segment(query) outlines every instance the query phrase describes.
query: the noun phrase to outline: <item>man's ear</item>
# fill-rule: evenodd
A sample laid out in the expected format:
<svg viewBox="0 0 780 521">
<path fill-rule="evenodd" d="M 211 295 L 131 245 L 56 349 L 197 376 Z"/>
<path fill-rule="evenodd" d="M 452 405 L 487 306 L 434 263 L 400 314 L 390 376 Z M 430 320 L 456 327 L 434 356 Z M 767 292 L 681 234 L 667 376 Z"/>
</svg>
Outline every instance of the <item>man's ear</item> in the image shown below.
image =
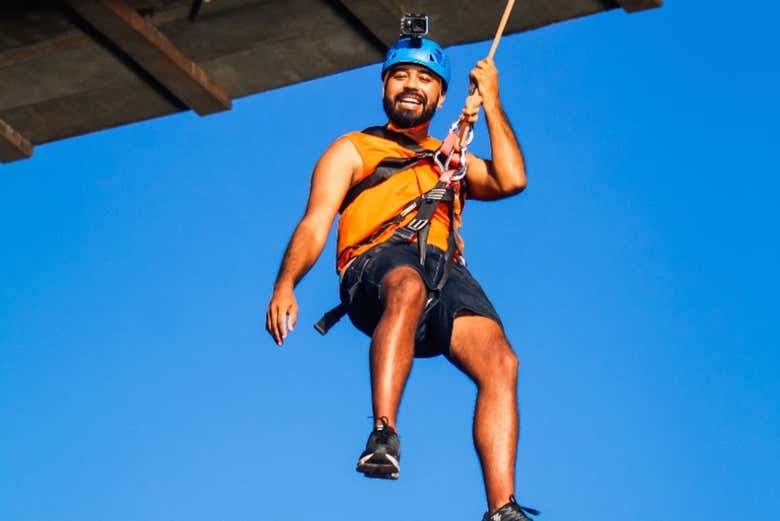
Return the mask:
<svg viewBox="0 0 780 521">
<path fill-rule="evenodd" d="M 441 108 L 443 105 L 445 101 L 446 97 L 446 93 L 442 88 L 437 106 L 437 110 Z"/>
</svg>

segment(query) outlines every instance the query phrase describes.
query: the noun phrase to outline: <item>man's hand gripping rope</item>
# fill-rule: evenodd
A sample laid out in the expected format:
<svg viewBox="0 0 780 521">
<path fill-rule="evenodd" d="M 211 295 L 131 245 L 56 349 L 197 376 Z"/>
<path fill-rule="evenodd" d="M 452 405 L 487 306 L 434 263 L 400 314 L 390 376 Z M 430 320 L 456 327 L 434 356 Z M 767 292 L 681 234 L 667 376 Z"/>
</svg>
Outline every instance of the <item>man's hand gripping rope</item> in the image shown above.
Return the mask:
<svg viewBox="0 0 780 521">
<path fill-rule="evenodd" d="M 473 138 L 473 123 L 477 120 L 479 109 L 483 103 L 487 106 L 494 103 L 498 103 L 498 75 L 493 59 L 508 20 L 514 6 L 515 0 L 508 0 L 487 57 L 479 62 L 470 74 L 471 83 L 470 92 L 461 115 L 451 128 L 449 134 L 436 154 L 435 160 L 442 173 L 442 181 L 447 171 L 454 168 L 452 181 L 466 176 L 466 148 Z M 454 158 L 457 158 L 457 164 L 453 165 Z"/>
<path fill-rule="evenodd" d="M 478 120 L 480 107 L 486 102 L 491 103 L 498 102 L 498 73 L 492 58 L 489 57 L 479 61 L 470 74 L 471 83 L 470 92 L 460 116 L 452 125 L 447 136 L 434 156 L 434 160 L 442 173 L 440 180 L 452 182 L 464 178 L 467 171 L 466 151 L 474 136 L 473 124 Z"/>
</svg>

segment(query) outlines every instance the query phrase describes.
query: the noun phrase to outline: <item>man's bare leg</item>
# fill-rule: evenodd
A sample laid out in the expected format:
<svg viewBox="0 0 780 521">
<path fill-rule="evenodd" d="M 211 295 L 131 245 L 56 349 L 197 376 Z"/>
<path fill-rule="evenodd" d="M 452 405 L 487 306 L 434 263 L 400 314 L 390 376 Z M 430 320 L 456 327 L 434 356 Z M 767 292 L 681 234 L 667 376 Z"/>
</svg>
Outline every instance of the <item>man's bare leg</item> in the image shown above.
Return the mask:
<svg viewBox="0 0 780 521">
<path fill-rule="evenodd" d="M 370 357 L 373 409 L 376 427 L 369 437 L 365 450 L 360 456 L 356 470 L 374 478 L 398 479 L 400 469 L 400 445 L 396 425 L 398 410 L 405 385 L 411 370 L 414 354 L 414 340 L 416 329 L 427 295 L 427 290 L 418 272 L 408 267 L 399 267 L 389 272 L 382 281 L 381 295 L 383 307 L 382 315 L 372 337 Z"/>
<path fill-rule="evenodd" d="M 381 424 L 380 418 L 385 417 L 390 425 L 395 431 L 398 411 L 404 388 L 412 367 L 414 352 L 414 341 L 417 325 L 427 297 L 427 290 L 418 272 L 410 267 L 399 267 L 391 271 L 384 277 L 381 287 L 381 295 L 384 311 L 372 337 L 370 352 L 370 361 L 374 418 L 377 426 Z"/>
<path fill-rule="evenodd" d="M 503 332 L 497 323 L 488 318 L 466 314 L 456 318 L 453 327 L 451 353 L 454 362 L 476 383 L 478 390 L 473 427 L 474 444 L 480 459 L 486 491 L 489 512 L 493 512 L 508 502 L 514 491 L 515 466 L 518 432 L 517 382 L 518 360 Z"/>
</svg>

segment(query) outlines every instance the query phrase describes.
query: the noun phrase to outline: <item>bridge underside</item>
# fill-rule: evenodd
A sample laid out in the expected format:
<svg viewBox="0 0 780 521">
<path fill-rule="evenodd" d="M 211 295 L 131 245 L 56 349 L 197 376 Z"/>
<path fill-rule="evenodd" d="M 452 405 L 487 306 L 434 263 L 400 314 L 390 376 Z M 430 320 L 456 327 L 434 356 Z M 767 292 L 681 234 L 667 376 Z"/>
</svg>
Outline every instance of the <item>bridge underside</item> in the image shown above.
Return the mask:
<svg viewBox="0 0 780 521">
<path fill-rule="evenodd" d="M 232 99 L 382 61 L 385 50 L 397 40 L 400 14 L 393 0 L 68 0 L 61 2 L 10 1 L 0 11 L 0 161 L 5 162 L 31 157 L 35 145 L 191 109 L 202 115 L 230 109 Z M 445 46 L 491 39 L 504 6 L 504 0 L 417 0 L 414 8 L 431 16 L 432 36 Z M 660 6 L 662 0 L 525 0 L 518 2 L 506 30 L 506 35 L 616 8 L 631 12 Z"/>
</svg>

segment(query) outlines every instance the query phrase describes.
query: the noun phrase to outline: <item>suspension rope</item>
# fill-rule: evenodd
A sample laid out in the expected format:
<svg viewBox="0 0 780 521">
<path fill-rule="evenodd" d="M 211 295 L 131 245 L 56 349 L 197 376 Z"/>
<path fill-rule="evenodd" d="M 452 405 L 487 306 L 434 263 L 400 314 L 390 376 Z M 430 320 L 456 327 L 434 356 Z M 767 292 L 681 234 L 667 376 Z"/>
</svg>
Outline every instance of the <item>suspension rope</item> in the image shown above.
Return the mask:
<svg viewBox="0 0 780 521">
<path fill-rule="evenodd" d="M 493 59 L 499 43 L 504 31 L 510 15 L 514 6 L 515 0 L 508 0 L 488 54 L 486 59 Z M 459 150 L 463 149 L 467 146 L 471 139 L 470 135 L 472 134 L 471 130 L 472 125 L 468 123 L 464 123 L 459 126 L 457 146 L 455 147 Z M 478 111 L 481 104 L 476 101 L 476 85 L 472 82 L 470 85 L 469 96 L 467 97 L 464 109 L 470 112 Z"/>
</svg>

